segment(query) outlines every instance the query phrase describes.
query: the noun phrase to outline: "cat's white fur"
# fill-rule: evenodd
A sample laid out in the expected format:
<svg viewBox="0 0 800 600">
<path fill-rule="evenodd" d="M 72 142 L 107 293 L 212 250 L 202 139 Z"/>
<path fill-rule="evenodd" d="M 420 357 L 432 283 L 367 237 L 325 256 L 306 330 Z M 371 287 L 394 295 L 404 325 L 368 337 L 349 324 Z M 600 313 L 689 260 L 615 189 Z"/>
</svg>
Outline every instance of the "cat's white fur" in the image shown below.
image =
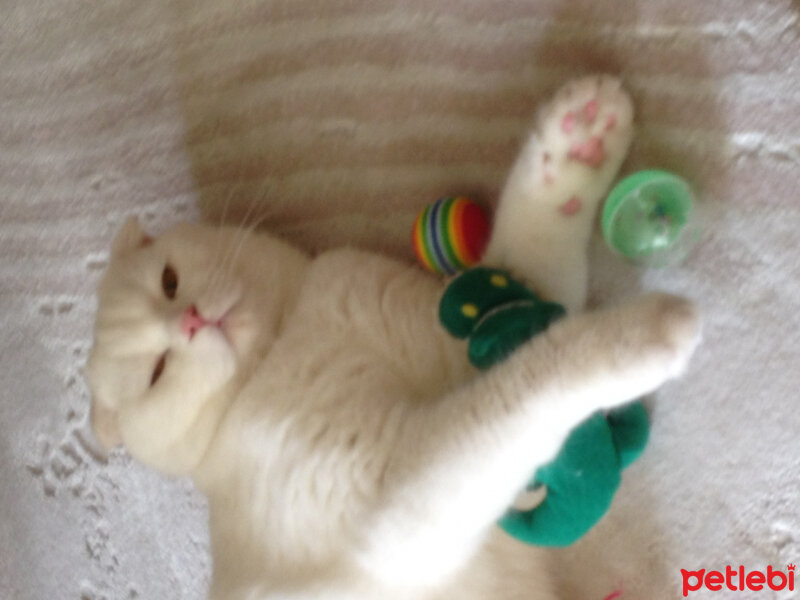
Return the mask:
<svg viewBox="0 0 800 600">
<path fill-rule="evenodd" d="M 133 456 L 167 473 L 191 475 L 209 500 L 214 569 L 210 597 L 215 600 L 332 598 L 397 600 L 555 598 L 545 552 L 513 541 L 493 525 L 537 466 L 552 458 L 572 427 L 598 409 L 613 407 L 653 390 L 683 368 L 698 338 L 698 319 L 690 303 L 668 295 L 650 295 L 623 307 L 569 317 L 521 347 L 506 361 L 479 375 L 467 362 L 465 344 L 450 337 L 438 323 L 437 307 L 444 283 L 415 267 L 357 250 L 334 250 L 313 258 L 265 234 L 190 224 L 178 226 L 150 242 L 134 219 L 117 234 L 109 267 L 100 287 L 95 343 L 87 368 L 93 395 L 94 432 L 108 447 L 122 441 Z M 628 149 L 631 123 L 630 103 L 615 80 L 593 78 L 577 82 L 558 95 L 513 170 L 499 207 L 488 259 L 513 269 L 549 298 L 562 301 L 575 311 L 583 304 L 586 286 L 585 247 L 596 205 Z M 560 118 L 596 98 L 602 114 L 614 112 L 618 126 L 604 134 L 606 161 L 596 169 L 568 159 L 569 137 L 557 127 Z M 224 326 L 204 326 L 190 339 L 179 323 L 191 304 L 210 321 L 223 320 Z M 176 298 L 168 299 L 161 288 L 162 270 L 168 262 L 178 274 Z M 556 211 L 560 201 L 580 193 L 583 213 L 566 217 Z M 151 387 L 153 367 L 166 351 L 166 369 Z M 541 182 L 545 161 L 557 180 L 549 187 Z M 573 136 L 594 135 L 588 123 Z"/>
</svg>

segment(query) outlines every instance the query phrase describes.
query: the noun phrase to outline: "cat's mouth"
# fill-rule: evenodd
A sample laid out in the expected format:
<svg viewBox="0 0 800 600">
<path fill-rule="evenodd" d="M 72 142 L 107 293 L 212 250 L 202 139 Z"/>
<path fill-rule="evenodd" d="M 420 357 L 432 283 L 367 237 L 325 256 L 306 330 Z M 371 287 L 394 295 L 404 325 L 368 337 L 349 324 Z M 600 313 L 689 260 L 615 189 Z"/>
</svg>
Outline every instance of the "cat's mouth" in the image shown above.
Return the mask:
<svg viewBox="0 0 800 600">
<path fill-rule="evenodd" d="M 253 318 L 252 307 L 241 297 L 234 302 L 213 313 L 213 317 L 207 318 L 200 318 L 202 322 L 198 324 L 198 328 L 205 327 L 212 331 L 219 332 L 219 340 L 224 340 L 225 344 L 238 359 L 243 360 L 249 356 L 257 345 L 260 334 L 259 322 Z M 191 331 L 187 326 L 182 326 L 184 332 L 189 334 L 190 344 L 192 338 Z M 186 319 L 191 320 L 191 316 Z"/>
<path fill-rule="evenodd" d="M 229 343 L 231 343 L 230 335 L 227 324 L 224 318 L 218 320 L 215 325 Z"/>
<path fill-rule="evenodd" d="M 236 351 L 236 348 L 233 337 L 232 332 L 231 318 L 235 309 L 237 308 L 238 302 L 225 311 L 225 312 L 214 324 L 221 333 L 229 345 Z"/>
<path fill-rule="evenodd" d="M 199 331 L 206 328 L 218 331 L 233 350 L 236 351 L 236 342 L 233 335 L 232 316 L 235 321 L 234 311 L 239 303 L 235 303 L 215 318 L 204 317 L 194 304 L 185 310 L 180 321 L 180 329 L 187 338 L 191 342 Z"/>
<path fill-rule="evenodd" d="M 247 310 L 243 308 L 240 302 L 236 302 L 231 307 L 226 310 L 222 316 L 217 319 L 215 326 L 225 340 L 227 344 L 235 354 L 241 358 L 245 356 L 248 352 L 251 344 L 252 330 L 252 324 L 247 316 Z"/>
</svg>

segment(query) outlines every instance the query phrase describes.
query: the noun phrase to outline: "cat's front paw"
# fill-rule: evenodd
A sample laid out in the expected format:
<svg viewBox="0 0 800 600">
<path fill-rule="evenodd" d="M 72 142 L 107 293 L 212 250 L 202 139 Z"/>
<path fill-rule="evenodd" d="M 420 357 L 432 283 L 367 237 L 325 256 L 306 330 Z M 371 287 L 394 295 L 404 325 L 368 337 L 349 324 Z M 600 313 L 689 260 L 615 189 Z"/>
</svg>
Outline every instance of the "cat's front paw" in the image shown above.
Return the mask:
<svg viewBox="0 0 800 600">
<path fill-rule="evenodd" d="M 642 349 L 646 353 L 643 357 L 658 364 L 662 367 L 666 379 L 675 377 L 684 372 L 689 360 L 700 341 L 701 327 L 699 312 L 694 304 L 685 298 L 663 293 L 651 293 L 640 300 L 637 307 L 637 320 L 644 336 Z"/>
</svg>

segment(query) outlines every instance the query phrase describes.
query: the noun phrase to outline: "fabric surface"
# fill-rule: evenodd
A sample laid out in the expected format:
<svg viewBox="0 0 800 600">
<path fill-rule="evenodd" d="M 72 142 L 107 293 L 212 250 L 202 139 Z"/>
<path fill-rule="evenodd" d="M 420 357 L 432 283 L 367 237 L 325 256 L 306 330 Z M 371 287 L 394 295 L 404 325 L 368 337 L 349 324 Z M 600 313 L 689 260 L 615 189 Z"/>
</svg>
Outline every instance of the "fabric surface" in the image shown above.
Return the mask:
<svg viewBox="0 0 800 600">
<path fill-rule="evenodd" d="M 704 218 L 704 236 L 684 265 L 660 271 L 637 270 L 611 255 L 597 236 L 592 245 L 592 301 L 607 304 L 655 287 L 685 294 L 699 301 L 705 314 L 705 339 L 684 379 L 665 387 L 652 403 L 652 441 L 641 459 L 626 472 L 607 519 L 577 546 L 557 552 L 559 576 L 569 580 L 575 598 L 601 598 L 621 587 L 624 598 L 679 598 L 681 569 L 765 568 L 800 561 L 800 414 L 798 410 L 800 307 L 800 39 L 797 0 L 276 0 L 221 2 L 210 0 L 1 0 L 0 5 L 0 497 L 0 597 L 22 600 L 59 599 L 203 598 L 209 574 L 204 502 L 186 481 L 163 478 L 116 453 L 104 464 L 88 444 L 88 395 L 81 373 L 90 343 L 94 288 L 106 262 L 111 234 L 134 212 L 153 233 L 187 217 L 263 224 L 314 251 L 346 243 L 379 249 L 412 261 L 409 233 L 417 210 L 442 195 L 469 195 L 492 206 L 538 101 L 571 77 L 600 70 L 621 75 L 634 96 L 639 126 L 626 172 L 645 167 L 669 168 L 693 182 Z M 762 591 L 757 598 L 794 598 Z"/>
</svg>

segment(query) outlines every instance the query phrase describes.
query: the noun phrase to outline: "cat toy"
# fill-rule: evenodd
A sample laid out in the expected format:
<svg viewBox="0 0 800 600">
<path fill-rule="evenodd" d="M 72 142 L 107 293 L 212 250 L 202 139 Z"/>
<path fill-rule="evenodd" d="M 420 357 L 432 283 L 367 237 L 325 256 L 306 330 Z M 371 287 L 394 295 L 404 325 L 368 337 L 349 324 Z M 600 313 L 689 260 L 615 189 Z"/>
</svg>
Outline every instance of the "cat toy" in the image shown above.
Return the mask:
<svg viewBox="0 0 800 600">
<path fill-rule="evenodd" d="M 642 402 L 633 403 L 607 413 L 599 412 L 577 426 L 570 434 L 555 459 L 538 469 L 528 485 L 529 490 L 546 487 L 546 498 L 533 509 L 523 511 L 511 508 L 498 523 L 507 533 L 526 543 L 545 546 L 567 546 L 583 536 L 606 512 L 620 483 L 620 472 L 640 455 L 646 445 L 649 434 L 649 421 Z M 503 270 L 477 266 L 460 274 L 449 284 L 440 302 L 439 317 L 445 328 L 456 338 L 469 338 L 468 357 L 477 368 L 485 369 L 507 357 L 522 343 L 548 328 L 550 324 L 565 315 L 565 309 L 559 303 L 545 302 Z"/>
<path fill-rule="evenodd" d="M 489 237 L 489 220 L 477 204 L 465 198 L 442 198 L 422 210 L 416 218 L 412 232 L 413 247 L 419 262 L 431 272 L 452 275 L 460 272 L 446 289 L 440 303 L 439 320 L 454 337 L 468 340 L 468 359 L 478 369 L 486 369 L 507 357 L 522 343 L 546 329 L 566 313 L 562 305 L 542 300 L 503 270 L 473 266 L 479 262 Z M 643 404 L 637 401 L 612 411 L 596 413 L 573 430 L 554 460 L 538 469 L 529 483 L 528 490 L 546 489 L 545 499 L 530 510 L 510 509 L 498 523 L 508 533 L 526 543 L 545 546 L 566 546 L 580 538 L 596 524 L 608 509 L 621 480 L 621 471 L 637 459 L 646 446 L 649 436 L 649 420 Z M 603 213 L 603 230 L 606 241 L 615 251 L 637 262 L 654 265 L 663 264 L 679 255 L 677 242 L 683 238 L 691 211 L 691 192 L 683 179 L 663 171 L 644 171 L 627 178 L 614 188 L 605 205 Z"/>
<path fill-rule="evenodd" d="M 487 244 L 489 235 L 489 221 L 485 213 L 477 203 L 464 197 L 445 197 L 426 207 L 418 214 L 412 229 L 412 245 L 419 261 L 428 271 L 451 275 L 474 265 L 480 260 Z"/>
<path fill-rule="evenodd" d="M 633 174 L 620 181 L 611 191 L 605 202 L 601 218 L 603 236 L 607 244 L 617 253 L 638 264 L 651 267 L 660 267 L 677 263 L 685 257 L 699 236 L 699 228 L 695 215 L 692 190 L 683 178 L 664 170 L 645 170 Z"/>
</svg>

